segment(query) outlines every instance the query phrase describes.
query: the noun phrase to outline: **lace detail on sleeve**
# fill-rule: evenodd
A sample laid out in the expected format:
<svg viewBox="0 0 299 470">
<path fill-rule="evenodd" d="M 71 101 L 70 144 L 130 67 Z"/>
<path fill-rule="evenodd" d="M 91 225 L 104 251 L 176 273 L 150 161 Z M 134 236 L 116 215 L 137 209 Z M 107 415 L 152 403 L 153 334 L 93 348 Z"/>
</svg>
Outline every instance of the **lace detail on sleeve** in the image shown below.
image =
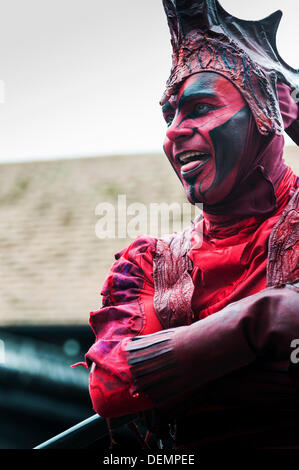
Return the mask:
<svg viewBox="0 0 299 470">
<path fill-rule="evenodd" d="M 191 308 L 191 303 L 194 287 L 191 275 L 192 267 L 192 263 L 187 254 L 191 247 L 191 235 L 193 224 L 181 233 L 172 235 L 170 237 L 158 240 L 154 257 L 154 284 L 155 290 L 154 301 L 155 311 L 164 329 L 191 324 L 194 318 L 194 314 Z"/>
<path fill-rule="evenodd" d="M 283 285 L 289 282 L 293 282 L 299 278 L 299 215 L 298 211 L 299 199 L 299 190 L 298 188 L 290 202 L 284 210 L 280 219 L 274 227 L 269 240 L 269 251 L 267 273 L 267 286 L 270 287 Z"/>
</svg>

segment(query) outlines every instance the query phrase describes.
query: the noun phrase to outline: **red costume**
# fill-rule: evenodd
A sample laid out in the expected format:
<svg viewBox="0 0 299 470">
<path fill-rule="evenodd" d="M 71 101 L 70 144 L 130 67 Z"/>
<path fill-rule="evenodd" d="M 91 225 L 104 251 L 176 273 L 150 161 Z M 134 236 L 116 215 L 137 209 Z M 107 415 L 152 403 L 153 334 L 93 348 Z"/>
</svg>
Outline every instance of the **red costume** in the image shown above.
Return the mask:
<svg viewBox="0 0 299 470">
<path fill-rule="evenodd" d="M 296 440 L 294 411 L 299 412 L 299 395 L 296 389 L 296 368 L 290 361 L 292 339 L 299 338 L 298 177 L 283 163 L 283 126 L 298 144 L 298 108 L 291 96 L 292 81 L 299 78 L 290 67 L 283 75 L 270 32 L 272 23 L 277 21 L 277 15 L 260 22 L 243 22 L 227 14 L 216 1 L 184 1 L 164 0 L 164 6 L 168 17 L 174 50 L 172 74 L 162 101 L 164 114 L 168 125 L 164 149 L 185 190 L 190 203 L 203 202 L 204 215 L 183 232 L 164 239 L 141 236 L 118 254 L 102 290 L 103 306 L 98 312 L 91 312 L 90 322 L 97 339 L 86 355 L 86 364 L 91 365 L 90 392 L 94 408 L 102 416 L 111 417 L 152 409 L 159 410 L 164 422 L 175 424 L 174 446 L 214 446 L 222 442 L 225 447 L 232 443 L 255 447 L 293 445 Z M 250 51 L 252 44 L 247 38 L 260 28 L 266 31 L 262 39 L 255 35 L 256 47 Z M 266 67 L 261 53 L 266 50 L 269 55 Z M 272 84 L 276 72 L 279 83 Z M 274 426 L 279 438 L 269 429 Z M 278 423 L 271 415 L 279 416 Z"/>
</svg>

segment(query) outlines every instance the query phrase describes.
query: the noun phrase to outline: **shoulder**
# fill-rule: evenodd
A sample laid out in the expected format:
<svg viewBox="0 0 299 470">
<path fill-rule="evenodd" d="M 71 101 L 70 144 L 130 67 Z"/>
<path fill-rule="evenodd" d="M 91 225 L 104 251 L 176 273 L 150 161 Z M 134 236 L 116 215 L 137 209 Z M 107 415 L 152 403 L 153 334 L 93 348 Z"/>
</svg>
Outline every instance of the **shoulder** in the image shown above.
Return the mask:
<svg viewBox="0 0 299 470">
<path fill-rule="evenodd" d="M 119 252 L 115 254 L 115 259 L 117 260 L 123 256 L 129 259 L 129 258 L 133 258 L 142 254 L 149 251 L 154 251 L 156 246 L 157 239 L 156 238 L 145 235 L 140 235 L 129 245 L 125 248 L 123 249 Z"/>
<path fill-rule="evenodd" d="M 134 240 L 130 245 L 119 252 L 115 254 L 115 261 L 108 273 L 101 292 L 104 298 L 103 305 L 107 305 L 107 303 L 112 303 L 127 302 L 131 300 L 135 300 L 137 292 L 143 287 L 144 283 L 152 285 L 153 281 L 153 258 L 155 253 L 157 239 L 148 236 L 142 235 Z"/>
<path fill-rule="evenodd" d="M 87 356 L 89 360 L 100 365 L 105 357 L 113 357 L 114 351 L 118 351 L 121 340 L 127 337 L 135 336 L 144 330 L 148 317 L 154 315 L 151 307 L 154 289 L 153 284 L 153 254 L 155 247 L 155 238 L 140 236 L 127 247 L 115 255 L 116 260 L 109 271 L 101 291 L 102 299 L 102 305 L 99 310 L 91 311 L 89 323 L 96 337 L 96 342 L 90 349 Z M 145 301 L 145 295 L 149 298 L 148 306 Z"/>
</svg>

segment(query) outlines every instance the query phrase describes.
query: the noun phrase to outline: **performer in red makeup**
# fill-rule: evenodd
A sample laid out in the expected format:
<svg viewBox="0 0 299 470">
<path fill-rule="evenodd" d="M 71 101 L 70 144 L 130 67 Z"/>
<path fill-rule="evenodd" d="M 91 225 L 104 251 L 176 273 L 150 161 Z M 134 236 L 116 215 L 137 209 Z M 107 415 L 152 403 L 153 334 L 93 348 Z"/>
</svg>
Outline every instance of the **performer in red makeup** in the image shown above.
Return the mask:
<svg viewBox="0 0 299 470">
<path fill-rule="evenodd" d="M 282 12 L 277 12 L 262 21 L 242 21 L 227 13 L 216 0 L 163 0 L 173 45 L 173 66 L 161 104 L 168 127 L 164 147 L 165 153 L 182 184 L 190 203 L 203 202 L 204 215 L 182 233 L 159 239 L 142 236 L 118 254 L 102 290 L 103 306 L 99 311 L 91 312 L 90 322 L 97 339 L 86 355 L 87 366 L 91 365 L 90 392 L 95 411 L 107 418 L 141 411 L 150 429 L 171 442 L 174 448 L 228 448 L 236 445 L 245 448 L 299 447 L 297 419 L 299 408 L 298 370 L 292 345 L 299 336 L 298 202 L 299 198 L 298 178 L 283 161 L 284 129 L 299 144 L 298 106 L 293 97 L 299 88 L 299 72 L 286 65 L 277 52 L 275 38 Z M 155 425 L 155 416 L 159 417 L 160 426 Z M 172 433 L 168 435 L 168 424 L 172 425 Z"/>
</svg>

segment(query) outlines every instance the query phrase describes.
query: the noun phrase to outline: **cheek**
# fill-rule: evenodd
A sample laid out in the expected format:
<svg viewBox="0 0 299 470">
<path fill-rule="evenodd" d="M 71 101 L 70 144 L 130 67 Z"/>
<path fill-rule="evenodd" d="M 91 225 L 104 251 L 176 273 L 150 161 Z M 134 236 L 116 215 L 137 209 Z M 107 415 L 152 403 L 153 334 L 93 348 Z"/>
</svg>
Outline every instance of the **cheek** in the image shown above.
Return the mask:
<svg viewBox="0 0 299 470">
<path fill-rule="evenodd" d="M 164 140 L 163 149 L 168 159 L 172 166 L 175 170 L 181 180 L 181 175 L 180 171 L 181 167 L 180 163 L 176 160 L 175 161 L 173 157 L 175 150 L 175 143 L 167 137 L 167 134 Z"/>
<path fill-rule="evenodd" d="M 250 113 L 249 109 L 246 105 L 245 107 L 225 123 L 209 132 L 209 137 L 213 151 L 213 158 L 205 168 L 194 183 L 194 190 L 195 198 L 202 199 L 209 204 L 213 204 L 222 200 L 230 193 L 237 181 L 241 166 L 246 163 L 247 139 L 250 121 Z"/>
<path fill-rule="evenodd" d="M 245 158 L 247 138 L 250 121 L 250 109 L 246 106 L 221 126 L 214 129 L 210 132 L 210 137 L 214 151 L 214 156 L 213 169 L 204 182 L 204 190 L 211 189 L 218 187 L 223 181 L 227 185 L 227 189 L 231 189 L 239 173 L 240 167 Z"/>
<path fill-rule="evenodd" d="M 208 113 L 207 115 L 199 119 L 188 122 L 188 125 L 198 129 L 198 131 L 208 139 L 211 132 L 215 129 L 220 127 L 229 121 L 243 109 L 246 105 L 241 98 L 237 105 L 231 105 L 233 106 L 228 105 Z"/>
<path fill-rule="evenodd" d="M 176 172 L 181 181 L 180 166 L 178 163 L 176 165 L 173 161 L 172 156 L 172 146 L 173 144 L 170 139 L 166 138 L 168 137 L 166 136 L 164 141 L 163 148 L 165 155 L 166 153 L 167 158 L 175 172 Z"/>
<path fill-rule="evenodd" d="M 163 148 L 165 153 L 169 160 L 171 157 L 171 143 L 170 139 L 169 139 L 166 134 L 163 145 Z"/>
<path fill-rule="evenodd" d="M 234 114 L 229 113 L 227 108 L 223 113 L 216 112 L 205 121 L 199 124 L 197 120 L 190 120 L 185 124 L 194 129 L 194 134 L 190 141 L 195 149 L 204 138 L 211 148 L 212 157 L 210 161 L 203 170 L 193 182 L 188 182 L 183 179 L 181 175 L 179 163 L 173 162 L 172 155 L 174 143 L 166 135 L 163 147 L 166 155 L 174 170 L 183 184 L 190 202 L 205 201 L 208 203 L 214 203 L 218 197 L 223 198 L 231 191 L 238 177 L 240 164 L 244 155 L 244 149 L 247 138 L 248 128 L 250 120 L 250 111 L 246 105 Z"/>
<path fill-rule="evenodd" d="M 250 112 L 248 107 L 244 106 L 243 108 L 220 126 L 210 131 L 210 136 L 215 152 L 216 168 L 225 176 L 228 172 L 242 156 L 244 148 L 246 144 L 250 120 Z"/>
</svg>

